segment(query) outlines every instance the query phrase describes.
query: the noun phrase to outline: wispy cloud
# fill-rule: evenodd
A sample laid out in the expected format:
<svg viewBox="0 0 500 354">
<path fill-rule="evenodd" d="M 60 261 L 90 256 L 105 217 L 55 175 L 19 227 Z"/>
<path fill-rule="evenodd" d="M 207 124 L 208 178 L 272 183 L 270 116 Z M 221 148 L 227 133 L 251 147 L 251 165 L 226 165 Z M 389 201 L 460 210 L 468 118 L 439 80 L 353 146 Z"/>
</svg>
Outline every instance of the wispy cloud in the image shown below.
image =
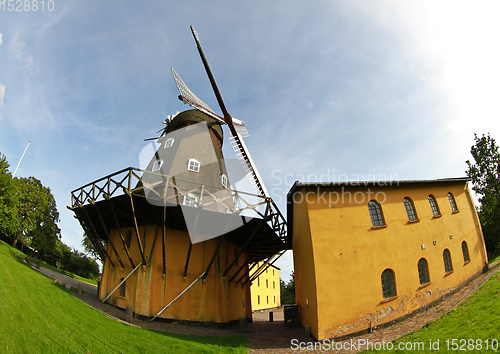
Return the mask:
<svg viewBox="0 0 500 354">
<path fill-rule="evenodd" d="M 30 53 L 28 47 L 24 41 L 20 39 L 20 32 L 15 33 L 9 46 L 10 51 L 13 58 L 17 60 L 19 64 L 18 69 L 23 71 L 28 75 L 26 76 L 31 76 L 33 72 L 34 68 L 34 62 L 33 57 Z"/>
<path fill-rule="evenodd" d="M 3 34 L 1 33 L 0 33 L 0 45 L 2 45 L 3 41 L 2 36 L 3 38 Z"/>
</svg>

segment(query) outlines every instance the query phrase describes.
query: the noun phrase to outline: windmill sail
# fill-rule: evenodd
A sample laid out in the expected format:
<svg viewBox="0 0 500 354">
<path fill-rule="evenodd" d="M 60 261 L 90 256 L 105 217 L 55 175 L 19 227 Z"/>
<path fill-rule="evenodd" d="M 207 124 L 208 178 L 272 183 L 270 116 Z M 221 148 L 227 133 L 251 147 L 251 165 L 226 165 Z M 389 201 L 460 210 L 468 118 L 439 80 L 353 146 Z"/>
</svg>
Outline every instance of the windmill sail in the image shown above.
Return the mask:
<svg viewBox="0 0 500 354">
<path fill-rule="evenodd" d="M 180 94 L 179 98 L 186 104 L 187 104 L 194 108 L 199 110 L 220 121 L 223 123 L 226 123 L 223 117 L 218 115 L 204 102 L 200 99 L 190 90 L 177 73 L 172 67 L 171 70 L 178 89 Z M 242 137 L 246 137 L 250 136 L 245 126 L 244 121 L 232 118 L 236 130 L 240 135 Z"/>
<path fill-rule="evenodd" d="M 249 153 L 243 141 L 242 136 L 235 128 L 235 124 L 239 124 L 237 120 L 233 119 L 226 109 L 222 96 L 216 82 L 202 48 L 199 39 L 198 34 L 191 25 L 192 33 L 196 43 L 201 58 L 213 89 L 219 105 L 223 113 L 224 119 L 231 132 L 233 141 L 231 143 L 244 167 L 249 173 L 251 181 L 254 187 L 259 194 L 266 197 L 270 197 L 264 185 Z"/>
</svg>

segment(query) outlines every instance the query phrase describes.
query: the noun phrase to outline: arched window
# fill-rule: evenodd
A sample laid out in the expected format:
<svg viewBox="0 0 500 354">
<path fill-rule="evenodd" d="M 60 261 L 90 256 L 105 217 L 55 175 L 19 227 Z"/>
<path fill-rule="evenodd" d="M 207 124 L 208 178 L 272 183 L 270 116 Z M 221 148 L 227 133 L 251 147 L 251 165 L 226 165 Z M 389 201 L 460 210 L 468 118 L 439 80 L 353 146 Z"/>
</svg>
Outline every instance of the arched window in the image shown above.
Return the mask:
<svg viewBox="0 0 500 354">
<path fill-rule="evenodd" d="M 395 296 L 396 296 L 396 292 L 395 279 L 394 273 L 391 269 L 388 269 L 384 270 L 381 276 L 382 290 L 384 299 L 391 298 Z"/>
<path fill-rule="evenodd" d="M 412 221 L 417 220 L 417 216 L 415 208 L 413 202 L 410 197 L 405 197 L 404 200 L 404 204 L 407 214 L 409 222 L 410 221 Z"/>
<path fill-rule="evenodd" d="M 173 145 L 175 141 L 173 138 L 170 138 L 166 140 L 164 144 L 164 149 L 168 148 L 172 146 L 173 146 Z"/>
<path fill-rule="evenodd" d="M 452 211 L 453 212 L 458 212 L 458 209 L 456 204 L 455 199 L 452 193 L 450 191 L 448 194 L 448 197 Z"/>
<path fill-rule="evenodd" d="M 373 227 L 386 225 L 383 217 L 382 210 L 380 205 L 377 201 L 373 200 L 372 199 L 369 203 L 368 201 L 368 207 Z"/>
<path fill-rule="evenodd" d="M 190 171 L 195 172 L 199 172 L 200 170 L 200 162 L 195 159 L 189 159 L 188 162 L 187 170 Z"/>
<path fill-rule="evenodd" d="M 425 258 L 421 258 L 418 262 L 418 271 L 420 283 L 421 285 L 424 284 L 429 283 L 430 281 L 428 269 L 428 264 L 426 259 Z"/>
<path fill-rule="evenodd" d="M 451 259 L 451 255 L 449 250 L 447 249 L 446 248 L 443 252 L 443 259 L 445 268 L 445 272 L 448 273 L 452 271 L 453 271 L 453 269 Z"/>
<path fill-rule="evenodd" d="M 464 262 L 465 263 L 469 261 L 470 261 L 469 253 L 468 251 L 468 247 L 466 241 L 463 241 L 462 244 L 462 250 L 463 254 Z"/>
<path fill-rule="evenodd" d="M 429 195 L 428 198 L 432 211 L 434 216 L 439 216 L 441 215 L 439 210 L 437 202 L 434 196 L 433 195 Z"/>
</svg>

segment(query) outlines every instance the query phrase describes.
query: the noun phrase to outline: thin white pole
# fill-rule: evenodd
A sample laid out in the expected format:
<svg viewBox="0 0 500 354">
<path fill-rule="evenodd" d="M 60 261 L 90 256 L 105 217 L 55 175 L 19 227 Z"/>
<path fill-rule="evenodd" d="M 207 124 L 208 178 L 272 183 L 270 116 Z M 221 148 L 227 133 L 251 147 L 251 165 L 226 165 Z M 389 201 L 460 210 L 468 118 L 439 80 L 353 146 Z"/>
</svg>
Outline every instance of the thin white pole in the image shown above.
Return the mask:
<svg viewBox="0 0 500 354">
<path fill-rule="evenodd" d="M 19 166 L 28 148 L 31 143 L 31 142 L 30 140 L 24 151 L 18 163 L 13 175 L 12 174 L 12 178 L 14 178 L 18 169 Z"/>
</svg>

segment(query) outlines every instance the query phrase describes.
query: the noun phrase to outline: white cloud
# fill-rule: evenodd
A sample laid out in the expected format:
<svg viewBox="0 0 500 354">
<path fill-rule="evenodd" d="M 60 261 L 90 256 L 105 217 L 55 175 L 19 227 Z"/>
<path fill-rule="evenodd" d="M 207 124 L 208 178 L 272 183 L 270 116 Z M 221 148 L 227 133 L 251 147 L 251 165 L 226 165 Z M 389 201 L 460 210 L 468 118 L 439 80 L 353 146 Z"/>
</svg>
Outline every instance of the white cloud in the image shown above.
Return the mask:
<svg viewBox="0 0 500 354">
<path fill-rule="evenodd" d="M 3 41 L 2 36 L 3 38 L 3 34 L 1 33 L 0 33 L 0 45 L 2 45 Z"/>
<path fill-rule="evenodd" d="M 4 107 L 3 106 L 4 101 L 3 101 L 5 94 L 5 85 L 4 85 L 0 83 L 0 107 Z"/>
</svg>

